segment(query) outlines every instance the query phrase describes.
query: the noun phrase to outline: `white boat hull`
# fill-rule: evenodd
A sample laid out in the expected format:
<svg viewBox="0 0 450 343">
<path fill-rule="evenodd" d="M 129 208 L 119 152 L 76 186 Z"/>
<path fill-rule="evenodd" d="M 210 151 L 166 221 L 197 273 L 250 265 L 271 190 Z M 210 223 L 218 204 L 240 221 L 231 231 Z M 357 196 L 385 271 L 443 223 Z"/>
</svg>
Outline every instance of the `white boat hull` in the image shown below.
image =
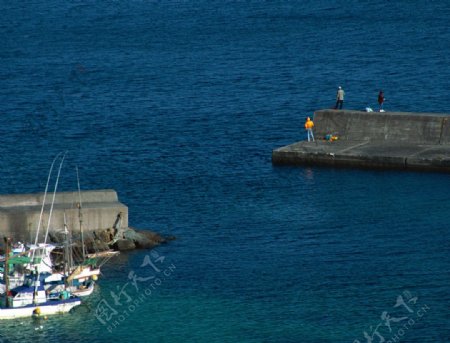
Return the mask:
<svg viewBox="0 0 450 343">
<path fill-rule="evenodd" d="M 71 290 L 71 294 L 78 297 L 84 297 L 88 296 L 92 294 L 94 290 L 95 284 L 93 281 L 92 283 L 90 283 L 88 287 L 84 288 L 85 289 L 78 288 Z"/>
<path fill-rule="evenodd" d="M 30 305 L 22 307 L 10 308 L 0 308 L 0 320 L 5 319 L 11 319 L 28 317 L 32 317 L 36 309 L 39 308 L 40 312 L 40 316 L 52 315 L 57 314 L 67 313 L 73 308 L 81 304 L 81 300 L 77 298 L 72 298 L 74 299 L 51 301 L 36 305 Z"/>
</svg>

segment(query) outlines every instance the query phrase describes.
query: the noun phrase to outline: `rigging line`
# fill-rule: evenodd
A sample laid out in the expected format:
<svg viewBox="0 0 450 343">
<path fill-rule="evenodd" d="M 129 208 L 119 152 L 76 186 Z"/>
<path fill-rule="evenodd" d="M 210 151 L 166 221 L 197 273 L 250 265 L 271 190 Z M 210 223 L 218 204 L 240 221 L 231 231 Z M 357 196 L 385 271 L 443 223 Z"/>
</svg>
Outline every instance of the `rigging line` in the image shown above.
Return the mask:
<svg viewBox="0 0 450 343">
<path fill-rule="evenodd" d="M 53 159 L 49 172 L 48 177 L 44 194 L 43 203 L 41 209 L 38 225 L 38 226 L 35 239 L 35 245 L 37 245 L 38 237 L 42 219 L 45 203 L 46 198 L 49 185 L 54 164 L 61 154 L 61 152 L 56 155 L 57 156 Z"/>
<path fill-rule="evenodd" d="M 84 234 L 82 224 L 83 220 L 82 215 L 82 206 L 81 193 L 79 175 L 78 166 L 76 165 L 77 184 L 78 188 L 79 202 L 78 210 L 79 208 L 79 213 L 80 235 L 82 251 L 82 256 L 83 260 L 85 260 L 86 254 L 85 249 Z"/>
<path fill-rule="evenodd" d="M 61 152 L 56 155 L 56 156 L 53 160 L 50 168 L 47 181 L 42 205 L 38 223 L 38 227 L 36 232 L 35 243 L 33 244 L 37 245 L 39 234 L 40 229 L 43 215 L 46 199 L 47 194 L 50 181 L 53 168 L 56 161 L 60 156 L 63 153 Z M 34 260 L 35 250 L 33 250 L 32 257 Z"/>
<path fill-rule="evenodd" d="M 47 242 L 48 234 L 50 226 L 52 214 L 53 212 L 54 203 L 56 195 L 57 187 L 58 187 L 59 179 L 62 167 L 67 151 L 65 151 L 60 163 L 54 189 L 52 201 L 47 224 L 46 232 L 44 240 L 44 244 L 48 243 Z"/>
<path fill-rule="evenodd" d="M 72 268 L 73 266 L 73 249 L 71 246 L 71 239 L 70 232 L 69 232 L 66 220 L 66 214 L 64 211 L 64 219 L 65 245 L 65 249 L 64 270 L 67 270 L 68 273 Z"/>
<path fill-rule="evenodd" d="M 59 180 L 61 170 L 67 151 L 65 151 L 60 163 L 54 190 L 53 195 L 53 197 L 50 210 L 49 215 L 46 232 L 44 242 L 45 245 L 47 241 L 49 228 L 51 220 L 56 193 L 57 188 Z M 40 271 L 38 270 L 37 272 L 34 290 L 33 297 L 33 303 L 36 304 L 37 300 L 36 298 L 37 292 L 38 283 L 40 275 Z"/>
</svg>

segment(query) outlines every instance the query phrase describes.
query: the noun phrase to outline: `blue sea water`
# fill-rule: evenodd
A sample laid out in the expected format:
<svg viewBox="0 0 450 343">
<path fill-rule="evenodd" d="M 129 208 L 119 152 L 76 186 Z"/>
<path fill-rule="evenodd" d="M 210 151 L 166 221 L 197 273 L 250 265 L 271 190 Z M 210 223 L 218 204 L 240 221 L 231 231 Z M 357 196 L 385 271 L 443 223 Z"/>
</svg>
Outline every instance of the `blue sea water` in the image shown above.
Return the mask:
<svg viewBox="0 0 450 343">
<path fill-rule="evenodd" d="M 79 169 L 82 189 L 115 189 L 128 208 L 130 225 L 176 236 L 177 240 L 153 250 L 123 254 L 105 268 L 93 298 L 67 315 L 52 317 L 40 324 L 27 319 L 0 323 L 0 342 L 369 342 L 364 333 L 379 342 L 450 342 L 450 289 L 449 178 L 448 174 L 340 169 L 274 167 L 271 163 L 271 150 L 305 138 L 302 123 L 314 110 L 333 107 L 337 85 L 346 89 L 345 109 L 375 108 L 378 91 L 384 89 L 388 111 L 449 112 L 450 7 L 446 1 L 227 1 L 174 1 L 164 0 L 70 1 L 33 1 L 0 3 L 0 114 L 4 122 L 0 129 L 0 194 L 43 192 L 50 164 L 57 152 L 69 150 L 61 181 L 61 190 L 76 190 L 75 164 Z"/>
</svg>

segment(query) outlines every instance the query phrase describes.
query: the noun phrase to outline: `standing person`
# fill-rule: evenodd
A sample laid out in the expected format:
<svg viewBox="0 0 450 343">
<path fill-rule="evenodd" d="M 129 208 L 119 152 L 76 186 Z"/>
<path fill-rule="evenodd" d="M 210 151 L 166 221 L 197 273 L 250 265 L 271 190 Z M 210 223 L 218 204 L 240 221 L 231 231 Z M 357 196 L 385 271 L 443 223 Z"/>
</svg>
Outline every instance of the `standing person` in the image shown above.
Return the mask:
<svg viewBox="0 0 450 343">
<path fill-rule="evenodd" d="M 345 93 L 341 86 L 339 86 L 338 89 L 336 97 L 336 102 L 335 109 L 342 109 L 344 100 Z"/>
<path fill-rule="evenodd" d="M 308 141 L 309 143 L 312 140 L 314 143 L 314 137 L 312 129 L 314 127 L 314 123 L 313 122 L 310 118 L 311 117 L 307 117 L 307 119 L 304 126 L 305 126 L 305 130 L 307 131 Z"/>
<path fill-rule="evenodd" d="M 383 104 L 385 100 L 383 91 L 381 89 L 378 95 L 379 112 L 382 112 L 383 110 Z"/>
</svg>

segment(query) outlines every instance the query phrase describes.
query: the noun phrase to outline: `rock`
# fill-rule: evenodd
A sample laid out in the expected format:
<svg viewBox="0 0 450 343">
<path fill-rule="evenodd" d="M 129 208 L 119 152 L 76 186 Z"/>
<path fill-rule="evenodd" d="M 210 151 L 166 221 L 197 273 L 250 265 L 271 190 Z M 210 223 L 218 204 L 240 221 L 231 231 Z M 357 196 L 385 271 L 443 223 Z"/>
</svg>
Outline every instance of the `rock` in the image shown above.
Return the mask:
<svg viewBox="0 0 450 343">
<path fill-rule="evenodd" d="M 119 251 L 132 250 L 137 248 L 144 249 L 149 249 L 175 239 L 175 236 L 164 237 L 161 235 L 152 231 L 146 230 L 139 230 L 130 227 L 120 230 L 116 240 L 116 231 L 114 228 L 100 229 L 84 233 L 85 248 L 87 253 L 92 253 L 100 251 L 108 250 L 112 248 Z M 53 232 L 50 237 L 54 243 L 62 243 L 65 241 L 65 237 L 64 233 L 58 232 Z M 72 241 L 74 242 L 74 246 L 73 246 L 75 254 L 81 256 L 81 245 L 78 241 L 80 237 L 74 237 Z M 112 242 L 115 243 L 109 245 L 107 244 Z"/>
<path fill-rule="evenodd" d="M 124 232 L 124 238 L 128 239 L 134 242 L 137 248 L 141 248 L 145 249 L 152 248 L 160 244 L 157 240 L 153 240 L 148 237 L 140 232 L 137 231 L 133 229 L 129 229 L 125 231 Z"/>
<path fill-rule="evenodd" d="M 108 243 L 112 241 L 114 237 L 114 230 L 110 228 L 107 229 L 99 230 L 94 231 L 94 236 L 99 240 L 103 241 L 104 243 Z"/>
<path fill-rule="evenodd" d="M 109 250 L 110 248 L 108 245 L 108 244 L 101 240 L 97 239 L 88 239 L 90 240 L 85 240 L 85 247 L 87 252 L 89 253 L 93 253 L 101 251 Z"/>
<path fill-rule="evenodd" d="M 105 251 L 110 249 L 109 248 L 108 244 L 102 241 L 98 240 L 94 240 L 94 247 L 93 252 L 101 251 Z"/>
<path fill-rule="evenodd" d="M 156 245 L 163 244 L 161 243 L 166 243 L 166 239 L 162 236 L 152 231 L 146 230 L 139 230 L 133 229 L 134 231 L 144 237 L 145 237 Z"/>
<path fill-rule="evenodd" d="M 113 244 L 113 248 L 116 250 L 120 251 L 131 250 L 135 249 L 136 247 L 135 243 L 131 240 L 125 239 L 119 239 Z"/>
<path fill-rule="evenodd" d="M 63 244 L 65 242 L 66 238 L 66 236 L 64 232 L 62 231 L 50 231 L 49 230 L 48 235 L 50 242 L 59 244 Z"/>
</svg>

